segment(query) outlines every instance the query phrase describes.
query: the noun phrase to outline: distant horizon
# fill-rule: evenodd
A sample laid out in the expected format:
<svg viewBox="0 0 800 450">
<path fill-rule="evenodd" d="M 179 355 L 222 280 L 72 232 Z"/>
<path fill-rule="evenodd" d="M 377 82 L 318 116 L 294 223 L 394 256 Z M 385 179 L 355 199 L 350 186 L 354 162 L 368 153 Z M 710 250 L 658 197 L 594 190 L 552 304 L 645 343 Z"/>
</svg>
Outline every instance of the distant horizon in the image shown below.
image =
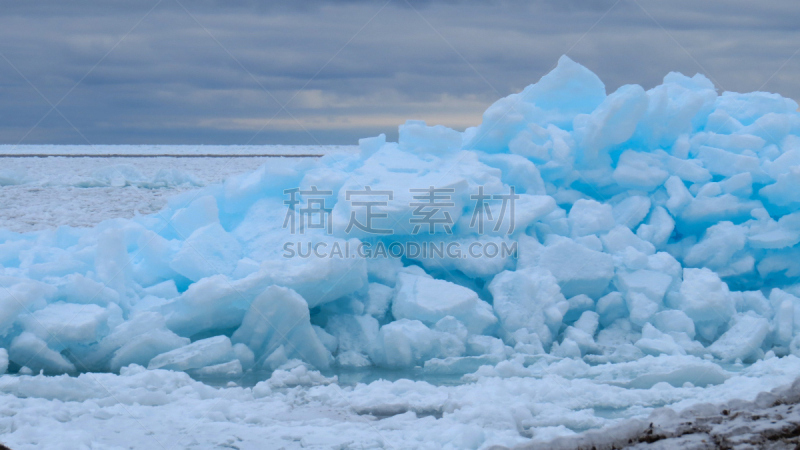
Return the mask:
<svg viewBox="0 0 800 450">
<path fill-rule="evenodd" d="M 111 5 L 92 0 L 74 6 L 51 1 L 5 5 L 0 30 L 0 144 L 106 145 L 355 145 L 358 139 L 385 133 L 389 141 L 397 141 L 397 126 L 412 118 L 460 130 L 480 124 L 482 112 L 496 100 L 519 91 L 551 70 L 563 53 L 598 74 L 609 93 L 628 83 L 652 88 L 669 72 L 702 73 L 721 91 L 746 92 L 765 91 L 800 100 L 800 47 L 800 4 L 787 0 L 752 3 L 745 0 L 698 2 L 682 0 L 665 4 L 651 0 L 581 0 L 526 2 L 511 0 L 455 3 L 443 0 L 329 3 L 312 0 L 295 3 L 237 1 L 223 6 L 214 1 L 186 4 L 159 1 L 149 4 L 124 0 Z"/>
<path fill-rule="evenodd" d="M 135 144 L 102 144 L 78 144 L 58 143 L 36 144 L 8 144 L 0 143 L 0 148 L 5 147 L 44 147 L 48 146 L 65 147 L 98 147 L 102 146 L 127 147 L 156 147 L 160 146 L 169 147 L 329 147 L 357 147 L 359 143 L 351 144 L 201 144 L 161 144 L 157 143 Z M 395 141 L 387 141 L 388 142 L 397 142 Z"/>
</svg>

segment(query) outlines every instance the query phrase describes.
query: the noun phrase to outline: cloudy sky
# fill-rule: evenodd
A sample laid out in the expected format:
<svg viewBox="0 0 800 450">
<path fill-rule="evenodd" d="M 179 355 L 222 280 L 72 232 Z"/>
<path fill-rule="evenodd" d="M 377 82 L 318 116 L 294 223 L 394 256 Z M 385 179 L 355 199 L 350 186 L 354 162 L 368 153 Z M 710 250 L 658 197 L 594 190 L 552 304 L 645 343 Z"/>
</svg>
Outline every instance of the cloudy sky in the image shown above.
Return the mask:
<svg viewBox="0 0 800 450">
<path fill-rule="evenodd" d="M 358 138 L 383 133 L 396 140 L 396 126 L 411 118 L 462 129 L 479 123 L 482 111 L 497 98 L 517 92 L 553 68 L 559 56 L 565 54 L 599 74 L 610 92 L 624 84 L 657 85 L 668 71 L 706 74 L 721 91 L 767 90 L 800 100 L 800 3 L 796 0 L 767 1 L 623 0 L 469 1 L 442 0 L 314 1 L 117 0 L 35 1 L 0 0 L 0 144 L 64 143 L 75 144 L 355 144 Z"/>
</svg>

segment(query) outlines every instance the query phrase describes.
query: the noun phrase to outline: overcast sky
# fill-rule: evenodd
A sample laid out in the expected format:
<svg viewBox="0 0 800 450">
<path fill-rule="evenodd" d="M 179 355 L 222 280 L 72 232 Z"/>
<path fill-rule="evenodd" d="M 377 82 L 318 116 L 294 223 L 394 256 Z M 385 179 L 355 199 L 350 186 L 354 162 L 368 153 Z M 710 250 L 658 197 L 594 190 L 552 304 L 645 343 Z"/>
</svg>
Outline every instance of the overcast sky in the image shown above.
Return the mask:
<svg viewBox="0 0 800 450">
<path fill-rule="evenodd" d="M 519 91 L 553 68 L 562 53 L 597 72 L 610 92 L 624 84 L 634 83 L 653 88 L 669 71 L 706 74 L 721 91 L 767 90 L 800 100 L 800 3 L 796 0 L 769 1 L 625 0 L 470 1 L 300 1 L 290 2 L 156 0 L 36 1 L 0 0 L 0 143 L 145 144 L 355 144 L 358 138 L 384 133 L 396 140 L 396 127 L 407 119 L 419 119 L 460 129 L 480 123 L 482 111 L 497 98 Z"/>
</svg>

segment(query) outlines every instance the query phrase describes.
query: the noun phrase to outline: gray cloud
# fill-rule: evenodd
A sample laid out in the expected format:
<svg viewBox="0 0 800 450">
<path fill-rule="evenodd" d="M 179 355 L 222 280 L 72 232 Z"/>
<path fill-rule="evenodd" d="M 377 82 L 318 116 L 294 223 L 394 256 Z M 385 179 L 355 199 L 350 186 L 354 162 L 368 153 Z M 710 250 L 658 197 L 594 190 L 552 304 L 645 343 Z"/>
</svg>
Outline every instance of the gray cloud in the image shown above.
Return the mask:
<svg viewBox="0 0 800 450">
<path fill-rule="evenodd" d="M 652 88 L 670 71 L 706 74 L 722 90 L 747 91 L 762 89 L 799 99 L 800 55 L 785 63 L 800 47 L 800 4 L 790 0 L 759 2 L 740 0 L 699 2 L 642 0 L 492 1 L 389 1 L 298 2 L 215 1 L 152 1 L 13 2 L 0 0 L 0 53 L 11 62 L 0 60 L 0 143 L 235 143 L 355 143 L 358 138 L 384 132 L 395 138 L 397 125 L 409 117 L 460 128 L 479 123 L 481 112 L 497 98 L 520 90 L 550 70 L 564 53 L 598 73 L 610 91 L 630 82 Z M 51 108 L 41 95 L 57 105 L 65 119 Z"/>
</svg>

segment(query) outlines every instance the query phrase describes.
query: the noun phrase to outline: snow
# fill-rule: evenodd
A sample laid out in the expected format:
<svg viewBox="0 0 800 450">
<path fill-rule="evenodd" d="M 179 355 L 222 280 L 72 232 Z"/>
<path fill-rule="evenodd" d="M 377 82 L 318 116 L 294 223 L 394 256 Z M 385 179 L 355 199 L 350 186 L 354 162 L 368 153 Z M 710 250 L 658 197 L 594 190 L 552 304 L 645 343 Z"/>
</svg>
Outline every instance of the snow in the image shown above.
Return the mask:
<svg viewBox="0 0 800 450">
<path fill-rule="evenodd" d="M 0 430 L 13 448 L 52 447 L 65 438 L 110 446 L 163 439 L 179 446 L 373 446 L 474 448 L 544 441 L 645 416 L 665 404 L 680 409 L 702 401 L 742 398 L 791 382 L 800 367 L 800 201 L 796 196 L 800 124 L 796 103 L 771 93 L 717 93 L 706 77 L 671 73 L 651 91 L 629 84 L 608 95 L 601 81 L 587 69 L 563 56 L 557 68 L 537 83 L 488 107 L 481 125 L 461 132 L 412 120 L 400 126 L 399 143 L 386 142 L 385 136 L 361 140 L 359 147 L 281 150 L 319 152 L 323 157 L 225 160 L 127 158 L 123 161 L 55 158 L 40 160 L 7 157 L 0 178 L 0 200 L 12 197 L 0 227 L 0 370 L 0 392 L 18 413 L 0 415 Z M 261 148 L 41 148 L 51 152 L 255 152 Z M 96 205 L 86 212 L 63 200 L 76 192 Z M 433 211 L 422 200 L 437 188 L 446 200 Z M 322 195 L 321 222 L 305 215 Z M 110 431 L 97 436 L 86 434 L 101 421 L 110 421 Z"/>
<path fill-rule="evenodd" d="M 703 402 L 718 404 L 736 400 L 755 401 L 758 393 L 791 383 L 800 366 L 800 359 L 793 357 L 768 359 L 735 373 L 711 372 L 712 363 L 662 356 L 602 377 L 601 370 L 568 359 L 527 371 L 522 365 L 500 369 L 498 375 L 452 386 L 405 379 L 345 385 L 293 361 L 252 387 L 211 387 L 179 372 L 146 369 L 135 365 L 123 369 L 121 374 L 87 373 L 75 377 L 30 375 L 0 377 L 0 394 L 4 407 L 0 423 L 4 443 L 14 449 L 75 447 L 82 445 L 111 448 L 134 445 L 175 447 L 235 445 L 240 448 L 289 447 L 318 448 L 376 446 L 396 448 L 487 448 L 492 445 L 515 446 L 533 441 L 537 445 L 559 436 L 574 436 L 575 431 L 625 424 L 624 418 L 644 419 L 665 406 L 680 412 Z M 701 376 L 716 383 L 704 386 Z M 695 370 L 677 372 L 679 365 Z M 727 406 L 715 406 L 716 415 Z"/>
<path fill-rule="evenodd" d="M 736 399 L 725 402 L 716 401 L 696 404 L 678 413 L 670 408 L 655 409 L 648 417 L 629 421 L 604 429 L 602 433 L 590 432 L 577 436 L 561 437 L 547 443 L 548 448 L 559 449 L 590 448 L 599 449 L 622 448 L 741 448 L 790 448 L 798 445 L 797 428 L 800 421 L 796 407 L 799 399 L 800 384 L 796 381 L 790 386 L 784 386 L 760 393 L 751 400 Z M 515 447 L 521 449 L 538 448 L 533 442 Z"/>
</svg>

